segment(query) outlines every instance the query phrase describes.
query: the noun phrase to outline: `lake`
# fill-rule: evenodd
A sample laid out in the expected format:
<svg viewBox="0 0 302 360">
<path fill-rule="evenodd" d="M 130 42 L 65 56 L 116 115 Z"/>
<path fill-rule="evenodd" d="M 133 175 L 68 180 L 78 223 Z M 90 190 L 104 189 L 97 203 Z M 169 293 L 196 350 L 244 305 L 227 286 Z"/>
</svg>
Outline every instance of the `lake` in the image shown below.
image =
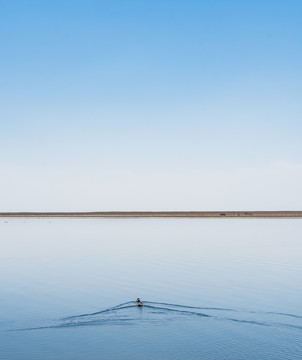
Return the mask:
<svg viewBox="0 0 302 360">
<path fill-rule="evenodd" d="M 302 359 L 302 220 L 296 219 L 0 219 L 0 359 L 10 360 L 79 359 L 93 360 L 101 359 Z M 139 308 L 135 301 L 139 296 L 145 305 Z"/>
</svg>

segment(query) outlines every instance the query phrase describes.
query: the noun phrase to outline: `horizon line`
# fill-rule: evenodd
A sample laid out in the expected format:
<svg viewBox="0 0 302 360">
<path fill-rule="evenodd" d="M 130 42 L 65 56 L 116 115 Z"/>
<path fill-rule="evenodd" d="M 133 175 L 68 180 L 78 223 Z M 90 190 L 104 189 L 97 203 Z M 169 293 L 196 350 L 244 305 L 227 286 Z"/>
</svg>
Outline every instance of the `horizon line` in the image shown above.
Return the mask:
<svg viewBox="0 0 302 360">
<path fill-rule="evenodd" d="M 272 211 L 268 210 L 266 211 L 98 211 L 76 212 L 71 211 L 49 212 L 0 212 L 0 218 L 226 218 L 224 217 L 235 218 L 241 217 L 244 218 L 302 218 L 302 211 Z"/>
</svg>

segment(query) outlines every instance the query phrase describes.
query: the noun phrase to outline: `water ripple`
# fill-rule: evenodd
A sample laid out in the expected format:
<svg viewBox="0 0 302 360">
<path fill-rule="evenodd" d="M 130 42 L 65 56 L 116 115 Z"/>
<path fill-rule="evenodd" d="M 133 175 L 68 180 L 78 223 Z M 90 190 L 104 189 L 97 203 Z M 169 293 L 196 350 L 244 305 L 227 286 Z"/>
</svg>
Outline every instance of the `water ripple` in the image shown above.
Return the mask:
<svg viewBox="0 0 302 360">
<path fill-rule="evenodd" d="M 244 311 L 228 308 L 206 307 L 202 307 L 167 303 L 150 301 L 144 301 L 144 307 L 138 307 L 136 301 L 128 301 L 109 308 L 91 313 L 86 313 L 62 318 L 56 321 L 54 320 L 43 326 L 32 327 L 19 329 L 12 329 L 8 331 L 19 331 L 32 330 L 51 329 L 66 328 L 82 326 L 96 326 L 110 324 L 129 325 L 139 321 L 145 321 L 152 322 L 165 320 L 164 315 L 171 313 L 175 313 L 175 316 L 180 315 L 208 318 L 245 324 L 264 326 L 283 327 L 296 330 L 302 330 L 302 324 L 296 323 L 287 323 L 272 321 L 269 319 L 270 315 L 286 317 L 298 321 L 302 318 L 302 316 L 282 312 Z M 222 311 L 236 313 L 237 318 L 231 317 L 223 317 L 220 315 Z M 258 319 L 243 318 L 244 314 L 249 314 L 249 316 L 261 316 L 261 321 Z M 211 313 L 205 313 L 205 311 L 211 311 Z M 140 317 L 144 313 L 144 318 Z M 157 315 L 162 315 L 159 319 Z M 268 319 L 264 318 L 267 314 Z"/>
</svg>

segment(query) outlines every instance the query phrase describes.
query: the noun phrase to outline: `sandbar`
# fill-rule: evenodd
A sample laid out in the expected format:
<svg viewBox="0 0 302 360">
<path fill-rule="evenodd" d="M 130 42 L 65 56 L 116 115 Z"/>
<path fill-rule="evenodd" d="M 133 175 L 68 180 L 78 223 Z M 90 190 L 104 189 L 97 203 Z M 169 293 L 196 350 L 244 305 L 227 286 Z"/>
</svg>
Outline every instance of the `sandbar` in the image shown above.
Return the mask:
<svg viewBox="0 0 302 360">
<path fill-rule="evenodd" d="M 98 211 L 96 212 L 0 212 L 0 218 L 302 218 L 302 211 Z"/>
</svg>

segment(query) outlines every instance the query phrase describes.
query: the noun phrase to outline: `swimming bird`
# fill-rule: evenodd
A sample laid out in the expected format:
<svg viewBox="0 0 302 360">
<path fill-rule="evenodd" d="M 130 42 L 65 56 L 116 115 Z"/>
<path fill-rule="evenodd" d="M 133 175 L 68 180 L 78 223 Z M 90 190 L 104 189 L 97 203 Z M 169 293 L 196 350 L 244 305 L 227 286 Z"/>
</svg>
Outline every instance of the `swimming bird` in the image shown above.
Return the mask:
<svg viewBox="0 0 302 360">
<path fill-rule="evenodd" d="M 141 307 L 143 306 L 143 304 L 141 300 L 139 303 L 138 301 L 138 306 Z"/>
<path fill-rule="evenodd" d="M 138 302 L 141 302 L 140 298 L 138 297 L 136 301 L 136 302 L 140 303 Z"/>
</svg>

